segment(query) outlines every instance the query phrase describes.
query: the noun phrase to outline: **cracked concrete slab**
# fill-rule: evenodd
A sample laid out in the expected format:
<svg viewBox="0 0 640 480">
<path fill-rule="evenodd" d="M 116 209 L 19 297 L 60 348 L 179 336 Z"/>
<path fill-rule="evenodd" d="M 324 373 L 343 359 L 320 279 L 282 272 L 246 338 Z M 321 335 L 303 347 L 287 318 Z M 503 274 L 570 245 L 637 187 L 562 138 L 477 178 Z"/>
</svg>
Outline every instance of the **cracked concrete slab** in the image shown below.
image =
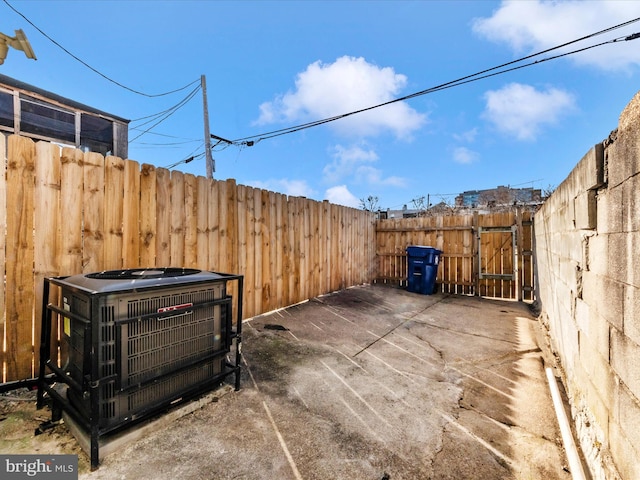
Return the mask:
<svg viewBox="0 0 640 480">
<path fill-rule="evenodd" d="M 155 479 L 163 476 L 186 479 L 424 479 L 570 479 L 543 367 L 547 347 L 540 342 L 539 325 L 524 304 L 442 295 L 424 296 L 385 286 L 362 286 L 320 297 L 299 305 L 251 319 L 245 323 L 243 347 L 244 356 L 243 387 L 106 457 L 97 472 L 87 472 L 87 461 L 80 461 L 81 479 Z"/>
</svg>

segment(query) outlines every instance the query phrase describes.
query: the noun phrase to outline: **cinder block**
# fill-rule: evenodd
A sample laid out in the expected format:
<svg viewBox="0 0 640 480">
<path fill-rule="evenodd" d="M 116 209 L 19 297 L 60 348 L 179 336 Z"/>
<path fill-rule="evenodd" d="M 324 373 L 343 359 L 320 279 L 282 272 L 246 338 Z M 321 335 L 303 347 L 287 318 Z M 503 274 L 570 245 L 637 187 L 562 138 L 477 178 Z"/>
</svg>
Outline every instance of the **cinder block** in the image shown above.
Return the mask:
<svg viewBox="0 0 640 480">
<path fill-rule="evenodd" d="M 612 412 L 610 406 L 614 404 L 607 399 L 613 398 L 615 390 L 615 382 L 613 382 L 613 377 L 609 380 L 604 381 L 604 386 L 598 387 L 599 377 L 595 377 L 588 369 L 589 365 L 578 364 L 575 371 L 576 377 L 576 382 L 581 392 L 581 398 L 579 402 L 582 406 L 587 408 L 591 415 L 603 432 L 607 430 Z M 603 396 L 602 392 L 612 384 L 614 388 Z"/>
<path fill-rule="evenodd" d="M 582 358 L 585 352 L 589 352 L 590 355 L 596 354 L 608 362 L 609 360 L 609 323 L 599 315 L 597 309 L 591 307 L 588 303 L 581 299 L 576 299 L 575 315 L 577 324 L 580 331 L 580 353 Z"/>
<path fill-rule="evenodd" d="M 591 382 L 598 393 L 599 397 L 608 405 L 613 406 L 615 399 L 616 388 L 615 381 L 615 375 L 609 363 L 607 351 L 604 357 L 599 350 L 595 349 L 593 345 L 588 342 L 583 342 L 581 335 L 580 354 L 580 361 L 582 366 L 588 374 Z M 608 327 L 607 329 L 607 344 L 608 342 Z"/>
<path fill-rule="evenodd" d="M 640 399 L 640 346 L 620 331 L 616 329 L 611 329 L 611 365 L 613 369 L 620 378 L 627 386 L 632 394 Z"/>
<path fill-rule="evenodd" d="M 615 395 L 616 399 L 613 409 L 613 413 L 616 424 L 621 428 L 625 437 L 629 440 L 631 444 L 636 445 L 640 447 L 640 404 L 638 400 L 624 385 L 620 385 Z"/>
<path fill-rule="evenodd" d="M 597 228 L 597 213 L 596 194 L 595 190 L 587 190 L 589 191 L 580 192 L 574 200 L 574 221 L 576 229 L 589 230 Z"/>
<path fill-rule="evenodd" d="M 615 142 L 608 149 L 608 164 L 609 185 L 617 185 L 640 172 L 640 119 L 638 113 L 638 95 L 630 102 L 621 115 L 619 126 Z"/>
<path fill-rule="evenodd" d="M 596 223 L 599 234 L 609 233 L 608 229 L 609 225 L 609 210 L 608 212 L 609 204 L 609 198 L 610 198 L 608 189 L 602 189 L 597 191 L 596 200 Z"/>
<path fill-rule="evenodd" d="M 621 331 L 623 330 L 624 294 L 624 284 L 608 277 L 599 277 L 600 283 L 599 292 L 595 293 L 600 297 L 597 299 L 588 299 L 589 303 L 597 302 L 597 307 L 599 312 L 604 319 L 616 328 Z"/>
<path fill-rule="evenodd" d="M 598 275 L 592 271 L 588 271 L 583 273 L 582 281 L 583 289 L 583 293 L 582 298 L 585 302 L 589 304 L 591 308 L 597 312 L 599 310 L 597 308 L 599 296 L 599 291 L 598 287 L 599 283 L 599 275 Z"/>
<path fill-rule="evenodd" d="M 608 164 L 608 182 L 609 186 L 617 187 L 638 173 L 638 159 L 640 156 L 640 138 L 632 138 L 627 134 L 619 134 L 614 143 L 609 146 L 607 158 Z M 640 137 L 640 133 L 636 134 Z"/>
<path fill-rule="evenodd" d="M 609 235 L 599 233 L 597 235 L 589 237 L 588 246 L 588 271 L 601 275 L 606 275 L 609 270 L 608 256 L 607 253 L 609 249 Z"/>
<path fill-rule="evenodd" d="M 638 253 L 640 250 L 640 231 L 630 232 L 626 235 L 627 245 L 627 275 L 626 280 L 628 284 L 633 285 L 640 288 L 640 256 Z"/>
<path fill-rule="evenodd" d="M 623 202 L 622 207 L 623 223 L 622 227 L 624 232 L 633 232 L 640 231 L 640 175 L 637 175 L 626 180 L 622 186 L 623 192 Z"/>
<path fill-rule="evenodd" d="M 577 291 L 576 272 L 578 265 L 576 261 L 565 259 L 561 259 L 560 264 L 560 270 L 559 274 L 563 281 L 570 286 L 570 290 Z"/>
<path fill-rule="evenodd" d="M 623 331 L 631 340 L 640 345 L 640 288 L 632 285 L 625 285 L 624 308 L 624 324 Z"/>
<path fill-rule="evenodd" d="M 567 215 L 564 219 L 572 223 L 564 225 L 564 228 L 569 231 L 576 229 L 576 212 L 575 197 L 573 197 L 577 192 L 572 191 L 572 198 L 567 207 Z"/>
<path fill-rule="evenodd" d="M 608 277 L 619 282 L 626 282 L 627 280 L 628 257 L 627 253 L 628 243 L 628 235 L 624 233 L 611 233 L 609 237 L 607 253 L 608 269 L 609 270 Z"/>
<path fill-rule="evenodd" d="M 570 317 L 566 311 L 566 315 L 561 316 L 563 319 L 560 324 L 559 334 L 560 336 L 559 343 L 561 346 L 561 355 L 563 358 L 563 367 L 569 372 L 579 360 L 579 337 L 577 325 Z"/>
<path fill-rule="evenodd" d="M 623 231 L 623 214 L 624 210 L 623 205 L 623 186 L 613 187 L 610 186 L 607 192 L 608 197 L 606 207 L 606 213 L 607 219 L 606 223 L 598 223 L 599 232 L 617 233 Z"/>
<path fill-rule="evenodd" d="M 625 435 L 619 424 L 615 422 L 610 422 L 609 429 L 609 449 L 617 470 L 623 479 L 640 479 L 640 462 L 637 461 L 640 457 L 640 452 L 634 445 Z"/>
<path fill-rule="evenodd" d="M 577 165 L 572 173 L 574 186 L 575 190 L 582 192 L 600 187 L 604 182 L 604 151 L 601 143 L 596 145 L 587 152 Z"/>
</svg>

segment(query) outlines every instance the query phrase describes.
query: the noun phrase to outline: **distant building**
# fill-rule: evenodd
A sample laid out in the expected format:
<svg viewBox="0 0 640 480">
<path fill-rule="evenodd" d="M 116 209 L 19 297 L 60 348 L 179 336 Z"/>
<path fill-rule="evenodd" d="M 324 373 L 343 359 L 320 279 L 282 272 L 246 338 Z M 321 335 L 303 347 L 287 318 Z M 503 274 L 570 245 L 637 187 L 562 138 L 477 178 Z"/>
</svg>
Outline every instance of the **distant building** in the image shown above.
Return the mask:
<svg viewBox="0 0 640 480">
<path fill-rule="evenodd" d="M 478 211 L 487 213 L 495 208 L 509 209 L 515 206 L 536 208 L 543 203 L 541 190 L 530 188 L 515 189 L 507 186 L 500 186 L 494 189 L 466 191 L 455 197 L 455 206 L 445 203 L 444 201 L 424 209 L 415 208 L 411 209 L 404 205 L 401 210 L 394 210 L 390 209 L 377 211 L 378 219 L 409 218 L 436 215 L 448 215 L 465 210 L 470 211 Z"/>
<path fill-rule="evenodd" d="M 524 205 L 538 205 L 542 203 L 542 195 L 540 189 L 526 188 L 517 189 L 506 186 L 499 186 L 493 189 L 467 191 L 462 193 L 455 198 L 455 206 L 459 208 L 488 208 L 501 206 Z"/>
<path fill-rule="evenodd" d="M 427 210 L 414 208 L 411 209 L 404 205 L 402 210 L 397 210 L 387 209 L 386 211 L 382 210 L 378 211 L 377 214 L 378 219 L 407 218 L 413 218 L 428 215 L 445 215 L 453 213 L 454 208 L 444 202 L 441 202 L 435 205 L 431 205 Z"/>
<path fill-rule="evenodd" d="M 74 147 L 107 155 L 114 155 L 124 159 L 128 157 L 128 120 L 112 115 L 0 74 L 0 133 L 9 134 L 13 133 L 39 140 L 44 140 Z"/>
</svg>

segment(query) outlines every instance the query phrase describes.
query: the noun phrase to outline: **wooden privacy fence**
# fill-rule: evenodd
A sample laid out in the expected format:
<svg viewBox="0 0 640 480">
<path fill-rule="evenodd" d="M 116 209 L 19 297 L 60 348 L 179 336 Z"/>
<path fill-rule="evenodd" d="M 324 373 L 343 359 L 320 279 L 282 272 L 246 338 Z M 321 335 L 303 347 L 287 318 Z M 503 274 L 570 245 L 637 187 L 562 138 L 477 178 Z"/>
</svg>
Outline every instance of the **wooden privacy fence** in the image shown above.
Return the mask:
<svg viewBox="0 0 640 480">
<path fill-rule="evenodd" d="M 1 382 L 33 378 L 38 359 L 43 279 L 49 277 L 124 268 L 173 266 L 203 269 L 245 275 L 243 310 L 245 318 L 293 304 L 324 293 L 372 281 L 375 267 L 375 221 L 369 212 L 237 185 L 234 180 L 217 181 L 113 157 L 108 157 L 15 136 L 0 135 L 0 164 L 7 166 L 0 178 L 0 263 L 5 275 L 5 283 L 0 288 L 0 330 L 3 334 Z"/>
<path fill-rule="evenodd" d="M 436 287 L 441 292 L 523 300 L 533 300 L 534 279 L 531 212 L 517 210 L 511 212 L 488 214 L 453 215 L 379 220 L 376 227 L 376 242 L 377 272 L 375 282 L 405 285 L 407 280 L 407 264 L 406 247 L 410 245 L 431 246 L 443 251 L 437 273 Z"/>
</svg>

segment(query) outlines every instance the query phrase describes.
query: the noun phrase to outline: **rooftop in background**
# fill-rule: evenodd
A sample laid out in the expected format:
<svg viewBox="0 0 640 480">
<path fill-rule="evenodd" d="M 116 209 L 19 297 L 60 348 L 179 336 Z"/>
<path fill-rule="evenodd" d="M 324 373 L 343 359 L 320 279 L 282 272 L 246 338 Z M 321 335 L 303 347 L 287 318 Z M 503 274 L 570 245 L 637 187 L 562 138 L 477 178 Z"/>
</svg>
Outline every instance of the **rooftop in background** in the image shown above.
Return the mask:
<svg viewBox="0 0 640 480">
<path fill-rule="evenodd" d="M 442 202 L 435 205 L 417 205 L 421 208 L 409 208 L 405 205 L 402 210 L 395 210 L 379 211 L 378 215 L 380 219 L 391 218 L 409 218 L 430 215 L 444 215 L 458 213 L 464 209 L 486 213 L 498 210 L 508 210 L 515 207 L 525 207 L 536 209 L 544 202 L 541 189 L 525 188 L 513 188 L 506 186 L 498 186 L 497 188 L 491 189 L 466 191 L 455 197 L 455 206 Z"/>
<path fill-rule="evenodd" d="M 456 197 L 455 201 L 456 207 L 465 207 L 469 208 L 503 206 L 508 205 L 526 205 L 533 204 L 537 205 L 542 203 L 542 194 L 540 189 L 526 188 L 512 188 L 508 186 L 499 186 L 496 188 L 492 189 L 465 191 Z"/>
<path fill-rule="evenodd" d="M 128 158 L 128 128 L 129 120 L 99 110 L 28 84 L 0 74 L 0 132 L 14 133 L 40 140 L 44 140 L 89 151 L 97 152 L 103 155 L 113 155 L 123 158 Z"/>
</svg>

